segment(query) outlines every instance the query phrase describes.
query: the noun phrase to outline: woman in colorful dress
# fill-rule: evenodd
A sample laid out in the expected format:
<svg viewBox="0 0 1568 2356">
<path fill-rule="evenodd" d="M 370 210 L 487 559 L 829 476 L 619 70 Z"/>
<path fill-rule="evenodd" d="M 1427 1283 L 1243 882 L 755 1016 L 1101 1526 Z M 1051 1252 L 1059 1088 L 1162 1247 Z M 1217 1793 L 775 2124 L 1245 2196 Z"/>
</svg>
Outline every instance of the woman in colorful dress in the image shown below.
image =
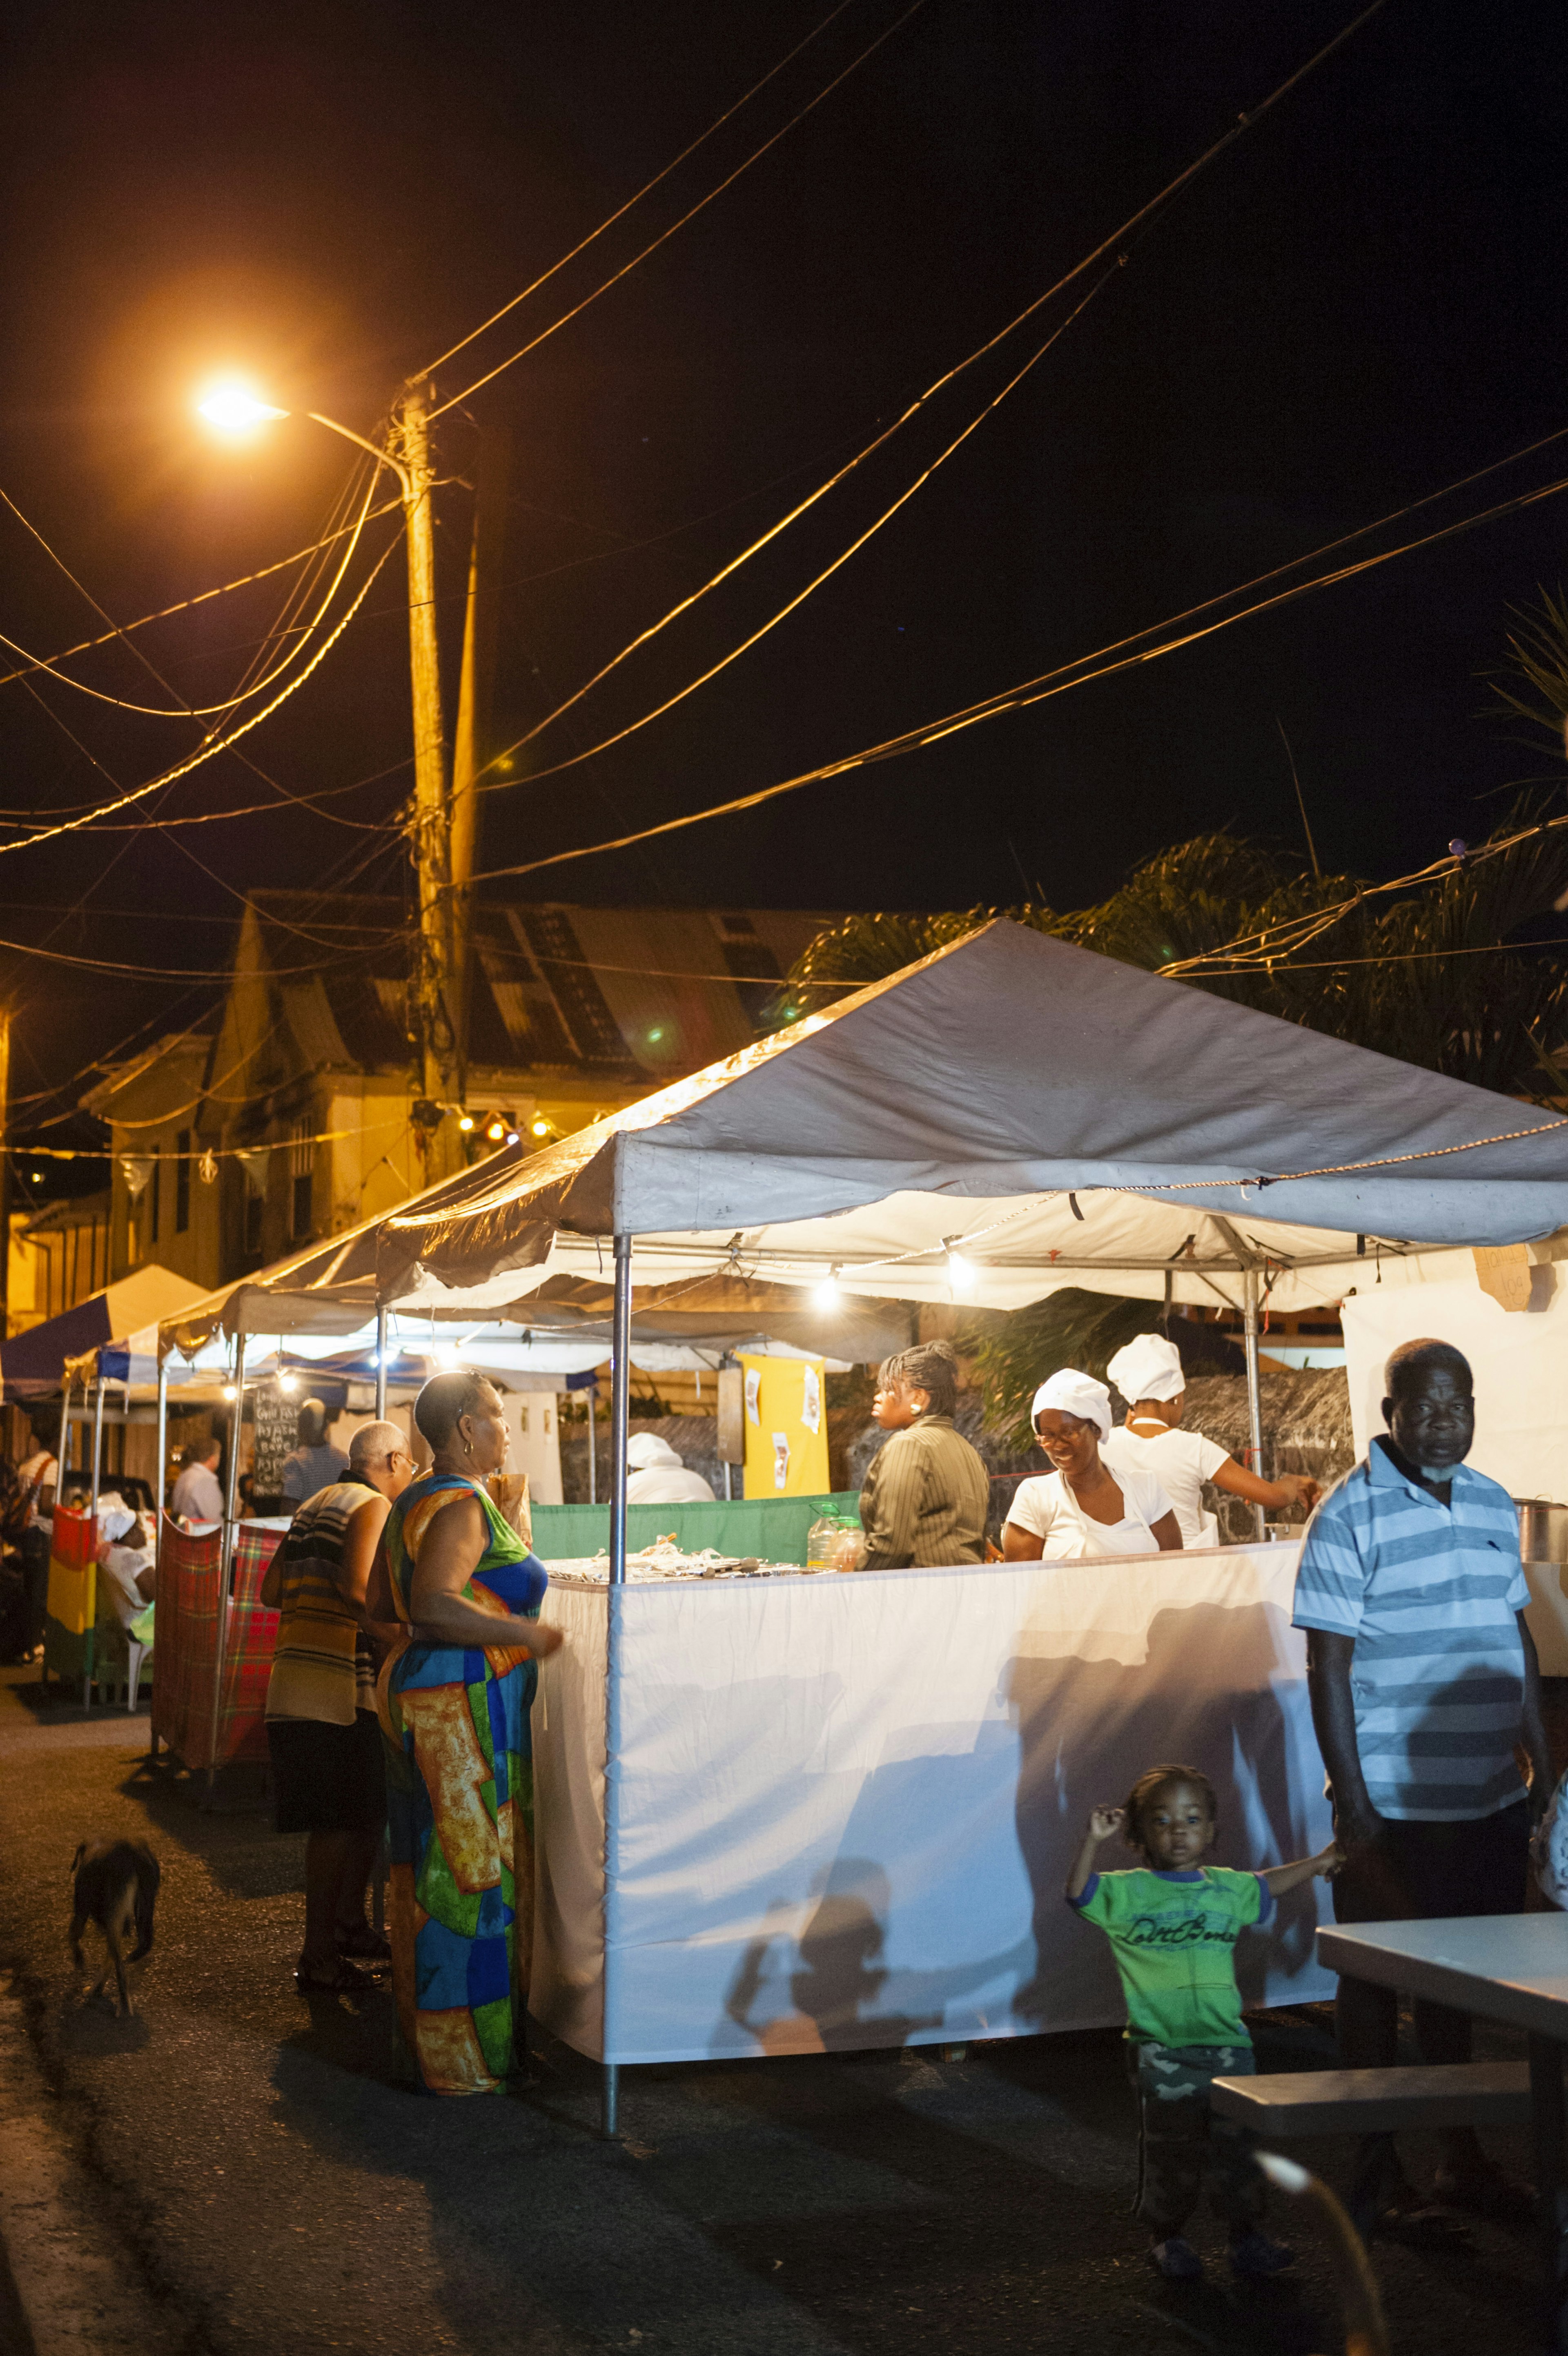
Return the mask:
<svg viewBox="0 0 1568 2356">
<path fill-rule="evenodd" d="M 559 1633 L 536 1624 L 548 1576 L 489 1495 L 485 1481 L 505 1463 L 510 1438 L 499 1397 L 485 1377 L 460 1371 L 437 1376 L 422 1389 L 413 1412 L 435 1462 L 396 1501 L 387 1520 L 383 1568 L 387 1593 L 375 1616 L 396 1620 L 405 1633 L 382 1668 L 377 1692 L 387 1753 L 390 1879 L 389 1932 L 400 2039 L 420 2090 L 434 2094 L 499 2093 L 521 2062 L 532 1928 L 532 1793 L 530 1716 L 540 1660 L 560 1647 Z"/>
</svg>

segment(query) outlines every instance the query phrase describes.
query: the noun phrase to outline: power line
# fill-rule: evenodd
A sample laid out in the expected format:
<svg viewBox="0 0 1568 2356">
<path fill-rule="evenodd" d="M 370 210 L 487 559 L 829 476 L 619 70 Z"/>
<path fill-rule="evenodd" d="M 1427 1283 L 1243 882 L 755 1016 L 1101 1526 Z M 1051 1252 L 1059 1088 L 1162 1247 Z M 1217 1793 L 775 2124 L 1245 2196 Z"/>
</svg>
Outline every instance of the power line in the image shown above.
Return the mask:
<svg viewBox="0 0 1568 2356">
<path fill-rule="evenodd" d="M 583 312 L 693 220 L 811 112 L 919 10 L 925 0 L 915 1 L 795 114 L 703 198 L 623 266 L 519 350 L 430 412 L 431 423 L 469 398 Z M 1383 0 L 1374 0 L 1374 7 L 1383 5 Z"/>
<path fill-rule="evenodd" d="M 304 669 L 267 704 L 226 734 L 209 736 L 193 754 L 146 783 L 86 813 L 41 829 L 10 842 L 0 843 L 0 857 L 83 828 L 180 778 L 222 751 L 271 716 L 313 673 L 352 621 L 375 579 L 399 542 L 395 537 L 388 545 L 338 624 Z"/>
<path fill-rule="evenodd" d="M 1115 273 L 1113 264 L 1000 390 L 873 522 L 801 590 L 716 662 L 655 707 L 596 744 L 542 768 L 531 771 L 524 782 L 534 784 L 593 758 L 640 731 L 719 675 L 800 608 L 814 592 L 846 564 L 923 487 L 953 453 L 985 422 L 1068 329 Z M 789 517 L 640 636 L 564 703 L 496 758 L 507 759 L 562 716 L 624 659 L 695 603 L 794 519 Z M 519 781 L 506 778 L 478 787 L 483 791 L 498 791 Z"/>
<path fill-rule="evenodd" d="M 0 675 L 0 687 L 21 680 L 31 670 L 52 669 L 77 655 L 94 650 L 127 637 L 129 634 L 267 578 L 318 552 L 356 527 L 347 524 L 341 529 L 281 560 L 133 621 L 119 626 L 96 637 L 80 642 L 50 658 L 30 659 L 25 669 Z M 368 520 L 371 521 L 402 507 L 401 498 L 395 498 L 371 509 Z"/>
<path fill-rule="evenodd" d="M 1002 344 L 1008 337 L 1112 252 L 1122 259 L 1128 243 L 1149 229 L 1162 210 L 1234 142 L 1258 123 L 1294 87 L 1353 36 L 1383 5 L 1383 0 L 1373 0 L 1373 5 L 1280 84 L 1259 106 L 1240 116 L 1239 121 L 1069 271 L 961 359 L 942 372 L 887 426 L 764 533 L 625 647 L 559 707 L 485 765 L 488 769 L 527 745 L 625 661 L 757 555 L 877 451 L 950 384 Z M 638 728 L 658 716 L 725 667 L 766 632 L 757 633 L 690 686 L 634 724 Z M 806 596 L 862 546 L 866 534 L 801 594 Z M 935 470 L 928 468 L 913 487 L 878 519 L 877 529 Z M 767 628 L 787 616 L 803 599 L 798 598 L 782 609 Z M 989 406 L 993 408 L 1020 379 L 1015 376 Z M 630 727 L 606 740 L 597 752 L 632 732 Z M 1032 358 L 1020 376 L 1048 348 L 1054 336 Z M 1084 306 L 1081 301 L 1062 326 L 1069 325 Z M 491 791 L 516 781 L 505 780 L 479 789 Z M 955 441 L 935 463 L 939 466 L 959 444 Z M 536 776 L 554 774 L 553 769 L 534 773 Z M 1104 282 L 1103 277 L 1090 291 L 1090 297 Z M 578 754 L 574 761 L 590 756 Z M 555 767 L 573 766 L 565 761 Z"/>
<path fill-rule="evenodd" d="M 743 108 L 789 63 L 815 41 L 842 15 L 851 0 L 839 0 L 839 5 L 703 131 L 635 193 L 528 286 L 416 374 L 420 379 L 428 377 L 529 298 L 636 206 Z"/>
<path fill-rule="evenodd" d="M 180 720 L 199 720 L 220 713 L 226 715 L 263 691 L 287 669 L 318 629 L 349 565 L 369 515 L 376 476 L 372 472 L 364 500 L 336 573 L 312 620 L 296 635 L 298 642 L 291 647 L 273 670 L 220 701 L 209 705 L 150 706 L 108 693 L 70 677 L 48 659 L 35 657 L 0 631 L 0 644 L 23 659 L 30 673 L 41 670 L 65 686 L 95 701 L 142 715 Z M 48 550 L 48 545 L 2 487 L 0 498 Z M 76 587 L 81 588 L 51 549 L 47 551 Z M 117 629 L 110 637 L 124 638 L 124 633 Z M 138 659 L 145 660 L 137 648 Z"/>
<path fill-rule="evenodd" d="M 650 839 L 753 809 L 786 794 L 932 744 L 975 725 L 1164 656 L 1317 588 L 1331 585 L 1568 489 L 1568 476 L 1549 484 L 1394 548 L 1319 574 L 1233 613 L 1145 648 L 1139 641 L 1213 608 L 1436 500 L 1465 486 L 1454 485 L 1313 552 L 1208 600 L 1165 623 L 1154 626 L 963 710 L 710 809 L 665 821 L 611 841 L 564 851 L 473 877 L 474 884 L 533 873 L 549 866 L 636 845 Z M 1510 457 L 1466 478 L 1468 483 L 1514 462 Z M 1561 439 L 1563 429 L 1543 441 Z"/>
</svg>

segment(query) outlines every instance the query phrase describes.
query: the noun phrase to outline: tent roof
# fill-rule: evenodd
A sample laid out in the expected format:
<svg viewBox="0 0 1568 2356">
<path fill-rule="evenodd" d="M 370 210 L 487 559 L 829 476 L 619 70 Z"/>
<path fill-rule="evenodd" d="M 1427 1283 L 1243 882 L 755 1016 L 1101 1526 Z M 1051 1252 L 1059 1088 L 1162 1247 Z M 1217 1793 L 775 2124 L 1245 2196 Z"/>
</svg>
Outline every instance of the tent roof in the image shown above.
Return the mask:
<svg viewBox="0 0 1568 2356">
<path fill-rule="evenodd" d="M 70 1309 L 0 1345 L 0 1395 L 8 1401 L 45 1397 L 59 1388 L 67 1362 L 116 1341 L 127 1345 L 134 1336 L 142 1349 L 151 1349 L 159 1325 L 201 1298 L 200 1287 L 151 1262 Z"/>
<path fill-rule="evenodd" d="M 1130 1189 L 1188 1213 L 1361 1235 L 1445 1244 L 1498 1244 L 1541 1237 L 1568 1223 L 1568 1121 L 999 920 L 893 977 L 540 1154 L 486 1165 L 437 1200 L 423 1200 L 381 1222 L 377 1271 L 383 1290 L 437 1296 L 543 1260 L 558 1230 L 591 1235 L 746 1230 L 831 1216 L 905 1194 L 948 1203 L 953 1229 L 970 1224 L 960 1205 L 1065 1190 Z"/>
<path fill-rule="evenodd" d="M 1358 1282 L 1430 1274 L 1432 1256 L 1409 1248 L 1521 1243 L 1568 1226 L 1568 1121 L 999 920 L 828 1010 L 540 1152 L 502 1154 L 256 1282 L 244 1318 L 255 1331 L 376 1299 L 440 1317 L 521 1305 L 554 1276 L 607 1277 L 604 1239 L 618 1228 L 633 1235 L 636 1283 L 691 1280 L 706 1270 L 800 1284 L 836 1271 L 846 1292 L 1015 1305 L 1071 1283 L 1158 1297 L 1201 1302 L 1239 1299 L 1238 1271 L 1272 1262 L 1271 1300 L 1281 1310 L 1337 1299 Z M 971 1267 L 956 1283 L 949 1243 Z"/>
</svg>

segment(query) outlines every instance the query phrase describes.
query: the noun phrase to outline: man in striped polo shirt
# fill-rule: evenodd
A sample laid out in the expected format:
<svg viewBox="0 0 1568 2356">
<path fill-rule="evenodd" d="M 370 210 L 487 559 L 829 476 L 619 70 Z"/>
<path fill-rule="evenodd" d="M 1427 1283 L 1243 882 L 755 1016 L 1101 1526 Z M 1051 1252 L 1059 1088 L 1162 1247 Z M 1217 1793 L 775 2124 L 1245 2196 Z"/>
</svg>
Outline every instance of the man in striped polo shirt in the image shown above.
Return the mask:
<svg viewBox="0 0 1568 2356">
<path fill-rule="evenodd" d="M 1294 1623 L 1308 1632 L 1308 1687 L 1345 1863 L 1331 1885 L 1339 1922 L 1515 1913 L 1524 1909 L 1529 1837 L 1553 1788 L 1535 1650 L 1522 1614 L 1529 1595 L 1520 1563 L 1516 1507 L 1507 1490 L 1463 1462 L 1474 1439 L 1473 1376 L 1466 1359 L 1450 1344 L 1426 1338 L 1403 1344 L 1387 1362 L 1386 1433 L 1317 1510 L 1306 1534 L 1295 1589 Z M 1429 2243 L 1454 2233 L 1455 2222 L 1423 2201 L 1405 2178 L 1391 2135 L 1364 2139 L 1353 2203 L 1359 2227 Z M 1349 2068 L 1390 2067 L 1399 2060 L 1396 1992 L 1342 1976 L 1335 2013 L 1341 2058 Z M 1488 2213 L 1518 2211 L 1529 2196 L 1487 2160 L 1471 2128 L 1448 2129 L 1434 2189 L 1439 2200 Z M 1472 2054 L 1469 2016 L 1417 1997 L 1412 2013 L 1423 2060 L 1431 2064 L 1463 2062 Z M 1522 1743 L 1532 1765 L 1528 1794 L 1513 1755 Z"/>
</svg>

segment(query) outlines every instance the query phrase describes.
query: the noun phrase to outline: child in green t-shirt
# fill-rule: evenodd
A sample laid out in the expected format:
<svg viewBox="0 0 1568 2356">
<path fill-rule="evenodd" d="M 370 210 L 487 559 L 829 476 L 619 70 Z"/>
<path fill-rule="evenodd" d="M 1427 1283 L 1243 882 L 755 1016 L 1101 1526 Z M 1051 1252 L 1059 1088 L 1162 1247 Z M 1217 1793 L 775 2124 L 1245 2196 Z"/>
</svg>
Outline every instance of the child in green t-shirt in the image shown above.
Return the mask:
<svg viewBox="0 0 1568 2356">
<path fill-rule="evenodd" d="M 1277 1898 L 1338 1863 L 1334 1845 L 1310 1858 L 1254 1872 L 1199 1865 L 1217 1835 L 1217 1798 L 1208 1776 L 1189 1767 L 1165 1763 L 1139 1776 L 1123 1807 L 1096 1806 L 1067 1885 L 1067 1901 L 1083 1918 L 1106 1931 L 1128 2004 L 1129 2061 L 1141 2113 L 1138 2213 L 1152 2229 L 1151 2264 L 1167 2278 L 1196 2278 L 1203 2264 L 1181 2231 L 1196 2208 L 1207 2163 L 1211 2203 L 1229 2226 L 1230 2263 L 1243 2276 L 1269 2276 L 1291 2263 L 1292 2254 L 1262 2233 L 1262 2187 L 1242 2132 L 1210 2115 L 1208 2089 L 1213 2078 L 1254 2073 L 1251 2041 L 1242 2021 L 1232 1952 L 1241 1929 L 1268 1924 Z M 1094 1869 L 1096 1851 L 1117 1831 L 1145 1860 L 1142 1868 L 1101 1875 Z"/>
</svg>

